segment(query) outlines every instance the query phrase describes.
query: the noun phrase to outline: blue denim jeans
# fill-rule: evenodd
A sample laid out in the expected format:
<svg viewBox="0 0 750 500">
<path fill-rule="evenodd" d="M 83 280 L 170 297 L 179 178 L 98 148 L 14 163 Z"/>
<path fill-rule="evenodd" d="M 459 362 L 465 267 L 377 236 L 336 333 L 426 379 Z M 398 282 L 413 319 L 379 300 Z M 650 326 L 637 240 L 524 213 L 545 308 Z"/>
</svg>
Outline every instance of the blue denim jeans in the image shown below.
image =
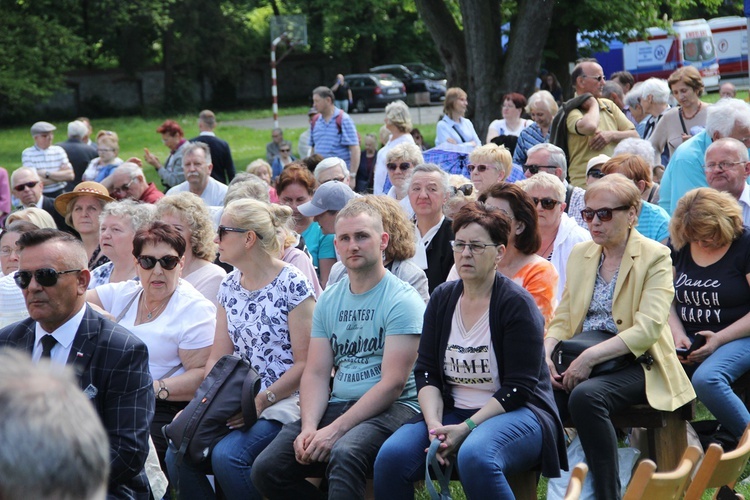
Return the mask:
<svg viewBox="0 0 750 500">
<path fill-rule="evenodd" d="M 292 444 L 301 431 L 301 421 L 285 425 L 277 437 L 260 455 L 255 462 L 252 472 L 252 480 L 256 487 L 265 497 L 273 499 L 311 499 L 348 500 L 364 497 L 367 475 L 372 470 L 375 459 L 382 444 L 389 437 L 403 424 L 416 415 L 416 411 L 400 403 L 395 403 L 385 411 L 356 425 L 334 444 L 327 464 L 322 462 L 306 465 L 298 464 Z M 355 402 L 329 404 L 322 418 L 318 428 L 327 426 L 348 410 Z M 321 491 L 304 478 L 324 476 L 328 479 L 328 495 Z"/>
<path fill-rule="evenodd" d="M 262 498 L 252 483 L 250 477 L 251 468 L 255 459 L 277 435 L 283 426 L 279 422 L 260 419 L 251 427 L 246 429 L 232 431 L 215 446 L 211 456 L 211 467 L 216 480 L 226 498 L 248 498 L 253 500 Z M 167 466 L 172 483 L 178 491 L 179 499 L 215 499 L 216 496 L 206 476 L 208 468 L 191 464 L 185 460 L 178 466 L 175 452 L 169 448 L 166 457 Z"/>
<path fill-rule="evenodd" d="M 750 371 L 750 337 L 745 337 L 728 343 L 721 346 L 702 363 L 695 371 L 692 377 L 692 384 L 699 399 L 724 427 L 728 429 L 738 440 L 750 420 L 750 413 L 740 398 L 732 391 L 731 384 L 746 372 Z"/>
<path fill-rule="evenodd" d="M 505 476 L 530 470 L 540 463 L 542 451 L 542 429 L 536 416 L 526 407 L 490 418 L 470 433 L 459 449 L 456 461 L 462 484 L 467 498 L 514 498 Z M 376 499 L 400 500 L 414 498 L 414 482 L 425 478 L 425 449 L 429 447 L 428 431 L 425 421 L 404 425 L 383 444 L 375 462 L 374 481 Z M 459 424 L 477 411 L 456 409 L 443 416 L 444 425 Z"/>
</svg>

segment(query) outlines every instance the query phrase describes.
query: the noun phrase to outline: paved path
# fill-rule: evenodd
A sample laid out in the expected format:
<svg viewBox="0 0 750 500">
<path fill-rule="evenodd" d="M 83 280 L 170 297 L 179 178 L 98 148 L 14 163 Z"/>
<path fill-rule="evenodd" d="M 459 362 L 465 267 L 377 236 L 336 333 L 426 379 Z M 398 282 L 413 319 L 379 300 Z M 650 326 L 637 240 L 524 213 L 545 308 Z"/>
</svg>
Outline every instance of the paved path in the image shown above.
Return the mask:
<svg viewBox="0 0 750 500">
<path fill-rule="evenodd" d="M 442 112 L 442 104 L 423 107 L 414 107 L 410 108 L 411 115 L 414 127 L 421 128 L 434 127 L 438 120 Z M 224 122 L 225 124 L 245 127 L 263 130 L 269 130 L 273 128 L 273 117 L 263 119 L 241 120 Z M 384 110 L 377 110 L 361 114 L 350 114 L 355 124 L 382 124 L 384 121 Z M 282 129 L 295 128 L 303 128 L 308 126 L 308 119 L 307 115 L 291 115 L 279 117 L 279 124 Z"/>
</svg>

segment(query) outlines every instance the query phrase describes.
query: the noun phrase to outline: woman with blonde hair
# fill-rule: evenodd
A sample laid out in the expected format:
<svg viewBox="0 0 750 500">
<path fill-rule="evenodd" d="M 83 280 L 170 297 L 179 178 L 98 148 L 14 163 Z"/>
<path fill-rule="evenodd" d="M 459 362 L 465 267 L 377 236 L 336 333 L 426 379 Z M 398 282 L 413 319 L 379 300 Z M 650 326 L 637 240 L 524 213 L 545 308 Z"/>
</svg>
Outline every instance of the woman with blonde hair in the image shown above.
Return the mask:
<svg viewBox="0 0 750 500">
<path fill-rule="evenodd" d="M 97 141 L 97 151 L 99 156 L 91 161 L 88 165 L 82 176 L 82 181 L 91 181 L 100 182 L 105 178 L 109 176 L 116 167 L 123 163 L 122 159 L 118 157 L 120 147 L 119 146 L 118 136 L 112 132 L 109 134 L 102 134 Z"/>
<path fill-rule="evenodd" d="M 670 224 L 674 285 L 675 291 L 669 318 L 669 323 L 676 348 L 688 350 L 681 360 L 688 374 L 692 374 L 692 383 L 698 397 L 723 426 L 738 440 L 750 420 L 750 413 L 744 403 L 733 391 L 731 385 L 741 376 L 750 370 L 750 228 L 743 226 L 742 209 L 732 195 L 709 188 L 698 188 L 688 192 L 679 201 Z M 692 345 L 700 339 L 705 345 L 691 349 Z"/>
<path fill-rule="evenodd" d="M 221 284 L 214 345 L 205 369 L 207 374 L 223 355 L 233 354 L 249 361 L 261 378 L 261 389 L 254 400 L 259 419 L 249 427 L 244 425 L 241 412 L 226 423 L 232 431 L 217 443 L 211 454 L 211 465 L 215 480 L 227 498 L 261 498 L 250 478 L 251 467 L 258 454 L 273 440 L 283 425 L 299 419 L 299 384 L 306 360 L 315 302 L 313 287 L 299 269 L 278 259 L 282 246 L 277 235 L 280 223 L 267 203 L 248 199 L 230 202 L 222 215 L 217 238 L 220 260 L 236 267 Z M 203 469 L 184 460 L 178 465 L 175 452 L 170 451 L 166 457 L 171 478 L 179 478 L 179 498 L 215 498 L 215 494 Z"/>
<path fill-rule="evenodd" d="M 468 107 L 468 99 L 465 91 L 457 87 L 447 89 L 446 94 L 443 115 L 436 128 L 436 148 L 446 142 L 451 144 L 466 145 L 476 147 L 482 145 L 481 139 L 478 136 L 471 121 L 464 117 Z"/>
<path fill-rule="evenodd" d="M 276 190 L 273 186 L 275 179 L 273 175 L 273 171 L 271 165 L 263 159 L 258 159 L 248 164 L 246 171 L 247 172 L 257 176 L 265 182 L 268 186 L 268 192 L 270 203 L 278 203 L 278 196 Z"/>
<path fill-rule="evenodd" d="M 214 240 L 215 234 L 210 212 L 202 199 L 189 191 L 163 197 L 156 205 L 156 211 L 155 218 L 173 226 L 180 233 L 187 243 L 182 278 L 193 286 L 216 306 L 219 286 L 226 275 L 226 271 L 212 262 L 216 259 L 217 246 Z"/>
<path fill-rule="evenodd" d="M 422 153 L 416 144 L 404 143 L 396 146 L 387 153 L 386 164 L 388 179 L 391 186 L 387 192 L 387 196 L 397 200 L 409 219 L 415 214 L 408 197 L 408 181 L 415 166 L 424 162 Z"/>
<path fill-rule="evenodd" d="M 467 167 L 471 177 L 471 181 L 478 192 L 481 193 L 490 188 L 493 184 L 504 181 L 508 176 L 512 169 L 512 162 L 511 153 L 503 146 L 499 146 L 493 143 L 488 143 L 473 150 L 469 156 L 469 163 Z"/>
<path fill-rule="evenodd" d="M 517 165 L 524 165 L 526 162 L 528 150 L 535 145 L 548 141 L 551 123 L 558 110 L 558 106 L 551 93 L 545 90 L 540 90 L 530 96 L 526 109 L 533 121 L 529 126 L 525 128 L 520 132 L 515 150 L 513 153 L 513 162 Z"/>
<path fill-rule="evenodd" d="M 408 106 L 402 101 L 399 100 L 387 105 L 385 109 L 385 126 L 390 134 L 389 138 L 386 144 L 378 151 L 375 166 L 373 178 L 373 194 L 382 194 L 387 193 L 391 185 L 387 175 L 387 158 L 389 151 L 398 146 L 404 144 L 414 144 L 414 140 L 411 135 L 412 123 Z"/>
<path fill-rule="evenodd" d="M 57 225 L 51 215 L 46 211 L 37 207 L 29 207 L 11 213 L 6 220 L 5 225 L 7 227 L 12 223 L 20 220 L 30 222 L 35 225 L 40 229 L 48 228 L 57 229 Z"/>
<path fill-rule="evenodd" d="M 389 243 L 383 254 L 383 264 L 393 274 L 411 285 L 418 292 L 425 302 L 429 301 L 428 281 L 424 271 L 412 262 L 416 249 L 416 238 L 413 225 L 405 215 L 399 204 L 394 199 L 390 198 L 372 195 L 368 195 L 353 199 L 346 205 L 357 204 L 363 204 L 372 206 L 380 212 L 382 218 L 384 231 L 390 235 Z M 327 286 L 340 281 L 346 273 L 346 268 L 340 261 L 333 265 Z"/>
<path fill-rule="evenodd" d="M 446 217 L 452 220 L 461 208 L 469 203 L 477 201 L 479 194 L 478 190 L 474 188 L 474 186 L 468 178 L 462 175 L 455 174 L 451 174 L 449 178 L 449 182 L 451 186 L 451 195 L 445 203 L 443 208 L 443 212 Z"/>
</svg>

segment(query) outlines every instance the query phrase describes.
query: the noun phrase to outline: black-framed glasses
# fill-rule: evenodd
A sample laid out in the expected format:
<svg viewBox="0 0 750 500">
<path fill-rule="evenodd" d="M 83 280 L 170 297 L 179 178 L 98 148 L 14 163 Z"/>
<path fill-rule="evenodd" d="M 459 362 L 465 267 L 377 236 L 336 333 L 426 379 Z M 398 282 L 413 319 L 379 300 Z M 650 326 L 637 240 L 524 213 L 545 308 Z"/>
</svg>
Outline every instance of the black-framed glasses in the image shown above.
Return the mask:
<svg viewBox="0 0 750 500">
<path fill-rule="evenodd" d="M 461 241 L 451 241 L 450 243 L 454 253 L 462 253 L 467 247 L 472 255 L 480 255 L 484 253 L 487 247 L 496 247 L 500 245 L 496 244 L 490 244 L 474 243 L 476 242 L 469 243 Z"/>
<path fill-rule="evenodd" d="M 116 187 L 112 189 L 112 194 L 116 194 L 120 192 L 127 192 L 130 187 L 135 180 L 135 178 L 133 178 L 127 183 L 119 187 Z"/>
<path fill-rule="evenodd" d="M 551 198 L 545 197 L 547 198 L 541 198 L 532 197 L 533 203 L 534 201 L 535 206 L 541 204 L 541 208 L 545 210 L 552 210 L 558 203 L 562 203 L 561 201 L 555 200 Z"/>
<path fill-rule="evenodd" d="M 81 271 L 81 269 L 75 269 L 63 271 L 57 271 L 51 268 L 43 268 L 33 271 L 18 270 L 14 275 L 14 280 L 17 286 L 22 289 L 26 289 L 31 284 L 32 275 L 39 285 L 45 287 L 51 287 L 57 284 L 59 276 L 62 275 Z"/>
<path fill-rule="evenodd" d="M 490 165 L 480 164 L 474 165 L 476 164 L 470 164 L 466 166 L 470 173 L 473 173 L 475 169 L 480 173 L 484 172 L 488 169 L 493 167 Z"/>
<path fill-rule="evenodd" d="M 393 163 L 387 163 L 386 165 L 387 169 L 391 171 L 395 171 L 399 168 L 403 173 L 411 168 L 412 164 L 408 162 L 403 162 L 399 164 Z"/>
<path fill-rule="evenodd" d="M 536 175 L 540 170 L 541 169 L 554 169 L 558 168 L 557 166 L 529 164 L 530 165 L 523 165 L 523 171 L 525 172 L 529 171 L 532 175 Z"/>
<path fill-rule="evenodd" d="M 588 171 L 587 176 L 590 176 L 594 178 L 599 179 L 603 178 L 606 175 L 599 169 L 593 168 Z"/>
<path fill-rule="evenodd" d="M 474 187 L 472 184 L 465 184 L 458 187 L 452 187 L 453 194 L 455 195 L 459 192 L 463 193 L 465 197 L 466 196 L 470 196 L 473 193 Z"/>
<path fill-rule="evenodd" d="M 581 75 L 585 78 L 590 78 L 595 80 L 598 82 L 605 80 L 605 79 L 604 75 L 591 76 L 587 75 L 583 74 L 585 75 Z"/>
<path fill-rule="evenodd" d="M 218 225 L 218 233 L 219 241 L 222 241 L 227 232 L 247 233 L 252 230 L 248 229 Z M 259 234 L 258 237 L 259 239 L 263 239 Z"/>
<path fill-rule="evenodd" d="M 280 149 L 279 151 L 283 153 L 290 153 L 291 151 L 291 149 Z"/>
<path fill-rule="evenodd" d="M 620 211 L 627 210 L 631 207 L 627 206 L 621 206 L 613 208 L 601 208 L 596 210 L 588 208 L 581 210 L 581 215 L 585 222 L 589 223 L 593 221 L 595 215 L 598 217 L 600 221 L 605 222 L 610 221 L 613 217 L 613 211 Z"/>
<path fill-rule="evenodd" d="M 24 183 L 14 186 L 13 190 L 21 192 L 27 189 L 32 189 L 38 185 L 40 181 L 32 181 Z"/>
<path fill-rule="evenodd" d="M 162 256 L 160 259 L 152 256 L 142 255 L 137 257 L 137 261 L 144 270 L 150 270 L 154 268 L 158 262 L 164 270 L 173 270 L 180 261 L 180 257 L 169 255 Z"/>
</svg>

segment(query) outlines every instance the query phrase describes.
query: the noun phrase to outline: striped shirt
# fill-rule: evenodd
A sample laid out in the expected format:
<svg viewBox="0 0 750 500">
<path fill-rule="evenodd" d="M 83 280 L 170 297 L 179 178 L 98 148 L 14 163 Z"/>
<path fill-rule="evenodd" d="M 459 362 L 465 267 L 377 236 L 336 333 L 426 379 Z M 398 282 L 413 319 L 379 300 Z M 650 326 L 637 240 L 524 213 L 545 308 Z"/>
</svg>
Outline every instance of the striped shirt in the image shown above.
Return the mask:
<svg viewBox="0 0 750 500">
<path fill-rule="evenodd" d="M 359 145 L 359 139 L 355 125 L 349 115 L 345 114 L 342 120 L 340 134 L 336 122 L 336 117 L 344 111 L 334 107 L 334 112 L 329 121 L 326 121 L 322 115 L 317 119 L 314 126 L 311 130 L 310 139 L 310 146 L 314 147 L 314 152 L 325 158 L 332 157 L 337 157 L 342 159 L 349 168 L 351 160 L 349 147 Z"/>
<path fill-rule="evenodd" d="M 35 145 L 25 149 L 22 154 L 22 165 L 35 168 L 41 180 L 45 178 L 45 172 L 58 172 L 63 164 L 70 164 L 65 150 L 59 146 L 52 145 L 44 151 Z M 65 188 L 67 182 L 56 182 L 44 186 L 43 193 L 53 193 Z"/>
</svg>

